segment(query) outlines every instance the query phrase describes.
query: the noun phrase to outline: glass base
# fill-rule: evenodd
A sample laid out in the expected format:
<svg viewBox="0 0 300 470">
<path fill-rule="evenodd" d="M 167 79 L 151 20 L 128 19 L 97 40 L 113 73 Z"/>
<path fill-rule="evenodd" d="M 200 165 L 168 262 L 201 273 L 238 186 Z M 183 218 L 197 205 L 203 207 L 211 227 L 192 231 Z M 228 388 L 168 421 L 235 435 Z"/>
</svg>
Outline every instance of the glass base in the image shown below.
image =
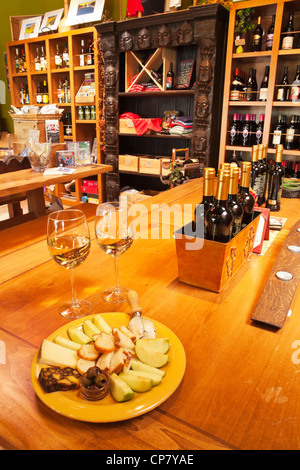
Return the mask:
<svg viewBox="0 0 300 470">
<path fill-rule="evenodd" d="M 119 289 L 114 288 L 116 287 L 112 287 L 105 290 L 102 295 L 103 300 L 113 303 L 121 303 L 127 301 L 127 293 L 131 290 L 125 287 L 119 287 Z"/>
<path fill-rule="evenodd" d="M 91 312 L 92 308 L 92 306 L 91 302 L 84 300 L 78 300 L 75 304 L 71 301 L 69 301 L 63 304 L 58 310 L 59 314 L 64 317 L 70 319 L 75 319 L 80 318 L 87 315 Z"/>
</svg>

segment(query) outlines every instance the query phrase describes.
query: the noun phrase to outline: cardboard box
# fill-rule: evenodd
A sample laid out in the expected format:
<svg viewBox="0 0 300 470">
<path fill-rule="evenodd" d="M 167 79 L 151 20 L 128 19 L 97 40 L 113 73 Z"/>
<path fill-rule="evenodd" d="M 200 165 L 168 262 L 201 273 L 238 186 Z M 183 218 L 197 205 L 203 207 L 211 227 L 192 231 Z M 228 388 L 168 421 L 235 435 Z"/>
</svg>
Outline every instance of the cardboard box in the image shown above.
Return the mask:
<svg viewBox="0 0 300 470">
<path fill-rule="evenodd" d="M 133 121 L 130 119 L 126 119 L 122 118 L 124 119 L 119 119 L 119 132 L 121 133 L 137 135 L 137 134 Z M 143 135 L 148 135 L 152 133 L 152 131 L 151 130 L 147 130 Z"/>
<path fill-rule="evenodd" d="M 139 169 L 139 173 L 143 174 L 147 174 L 160 175 L 161 173 L 161 161 L 160 159 L 152 158 L 140 157 L 140 161 L 139 165 L 140 165 Z"/>
<path fill-rule="evenodd" d="M 139 172 L 139 158 L 138 156 L 130 155 L 119 155 L 119 170 L 124 171 L 135 172 Z"/>
<path fill-rule="evenodd" d="M 261 212 L 255 211 L 254 216 L 254 220 L 249 224 L 228 243 L 221 243 L 195 237 L 193 233 L 193 223 L 188 224 L 175 232 L 175 237 L 179 278 L 180 282 L 207 290 L 219 293 L 224 287 L 233 277 L 245 262 L 249 259 L 252 254 L 256 232 L 260 218 Z"/>
<path fill-rule="evenodd" d="M 82 185 L 81 189 L 83 193 L 96 194 L 98 194 L 98 181 L 88 180 L 82 180 Z"/>
</svg>

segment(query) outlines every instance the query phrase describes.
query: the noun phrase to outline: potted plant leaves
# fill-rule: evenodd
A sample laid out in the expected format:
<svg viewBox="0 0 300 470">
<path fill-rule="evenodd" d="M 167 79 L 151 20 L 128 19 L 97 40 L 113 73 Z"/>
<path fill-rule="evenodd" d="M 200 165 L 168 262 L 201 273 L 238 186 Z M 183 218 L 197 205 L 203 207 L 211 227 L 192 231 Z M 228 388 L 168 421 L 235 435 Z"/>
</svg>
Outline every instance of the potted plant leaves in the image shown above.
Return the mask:
<svg viewBox="0 0 300 470">
<path fill-rule="evenodd" d="M 249 50 L 250 42 L 250 34 L 253 30 L 255 28 L 255 24 L 252 22 L 252 18 L 255 12 L 255 8 L 245 8 L 247 9 L 238 10 L 236 14 L 235 29 L 235 44 L 237 53 L 247 52 Z"/>
</svg>

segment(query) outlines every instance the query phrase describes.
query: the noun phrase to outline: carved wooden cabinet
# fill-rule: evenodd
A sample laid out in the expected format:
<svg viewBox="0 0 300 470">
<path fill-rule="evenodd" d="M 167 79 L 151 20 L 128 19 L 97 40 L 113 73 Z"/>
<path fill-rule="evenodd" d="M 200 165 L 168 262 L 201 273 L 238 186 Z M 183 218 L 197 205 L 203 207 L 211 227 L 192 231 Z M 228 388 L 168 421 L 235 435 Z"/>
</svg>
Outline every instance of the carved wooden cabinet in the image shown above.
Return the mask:
<svg viewBox="0 0 300 470">
<path fill-rule="evenodd" d="M 154 15 L 118 22 L 103 23 L 96 26 L 100 39 L 100 49 L 104 63 L 103 75 L 105 95 L 103 102 L 103 114 L 105 150 L 105 162 L 113 166 L 114 170 L 106 175 L 106 194 L 107 200 L 115 199 L 124 185 L 131 185 L 138 189 L 150 187 L 159 188 L 160 180 L 152 175 L 119 171 L 119 154 L 145 154 L 153 158 L 160 156 L 171 156 L 173 148 L 190 148 L 190 158 L 199 160 L 200 177 L 205 166 L 218 167 L 220 135 L 228 18 L 228 11 L 220 5 L 205 5 L 174 12 Z M 166 110 L 179 110 L 181 114 L 193 116 L 193 126 L 191 135 L 182 135 L 148 134 L 140 136 L 119 131 L 119 116 L 128 112 L 136 114 L 144 118 L 162 118 Z M 165 81 L 170 62 L 174 63 L 175 76 L 180 63 L 185 60 L 194 60 L 194 75 L 189 89 L 166 90 Z M 144 67 L 143 53 L 151 59 L 155 66 L 160 66 L 163 71 L 161 83 L 157 83 L 158 91 L 136 92 L 128 91 L 130 82 L 137 75 L 151 75 L 151 64 Z M 140 62 L 139 66 L 134 65 L 134 61 Z"/>
</svg>

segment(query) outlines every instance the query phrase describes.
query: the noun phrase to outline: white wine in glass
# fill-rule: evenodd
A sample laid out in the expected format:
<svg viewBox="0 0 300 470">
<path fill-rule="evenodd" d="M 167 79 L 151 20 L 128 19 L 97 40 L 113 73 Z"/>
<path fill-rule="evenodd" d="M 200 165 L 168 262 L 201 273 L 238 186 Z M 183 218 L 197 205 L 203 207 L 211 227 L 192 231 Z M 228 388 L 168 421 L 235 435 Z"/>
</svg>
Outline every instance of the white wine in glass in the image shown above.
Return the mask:
<svg viewBox="0 0 300 470">
<path fill-rule="evenodd" d="M 108 302 L 119 303 L 126 301 L 129 289 L 120 285 L 119 280 L 118 257 L 129 249 L 133 242 L 133 231 L 130 225 L 128 217 L 128 205 L 124 203 L 114 202 L 108 202 L 99 205 L 96 212 L 95 227 L 96 240 L 100 248 L 107 254 L 113 256 L 114 260 L 115 274 L 115 286 L 110 288 L 106 289 L 102 295 L 103 299 Z"/>
<path fill-rule="evenodd" d="M 47 242 L 49 251 L 51 256 L 57 264 L 71 271 L 72 300 L 65 303 L 59 307 L 59 312 L 63 317 L 72 319 L 82 317 L 90 313 L 92 309 L 92 304 L 86 300 L 78 300 L 76 294 L 74 274 L 74 269 L 85 261 L 90 251 L 90 236 L 89 229 L 85 215 L 82 211 L 75 209 L 70 209 L 53 212 L 48 216 L 47 235 Z"/>
</svg>

